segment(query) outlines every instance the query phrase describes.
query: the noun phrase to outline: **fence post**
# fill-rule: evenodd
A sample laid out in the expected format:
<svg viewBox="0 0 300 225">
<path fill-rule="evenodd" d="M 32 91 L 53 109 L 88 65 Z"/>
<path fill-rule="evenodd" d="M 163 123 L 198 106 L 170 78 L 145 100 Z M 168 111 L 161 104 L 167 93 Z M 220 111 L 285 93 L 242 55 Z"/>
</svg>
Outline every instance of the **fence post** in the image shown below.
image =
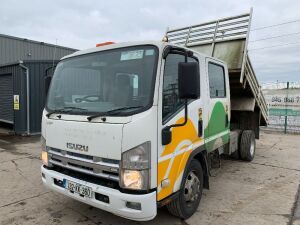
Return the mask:
<svg viewBox="0 0 300 225">
<path fill-rule="evenodd" d="M 287 111 L 288 96 L 289 82 L 287 82 L 287 93 L 285 101 L 286 101 L 285 108 L 285 118 L 284 131 L 285 135 L 287 132 L 287 115 L 288 109 Z"/>
</svg>

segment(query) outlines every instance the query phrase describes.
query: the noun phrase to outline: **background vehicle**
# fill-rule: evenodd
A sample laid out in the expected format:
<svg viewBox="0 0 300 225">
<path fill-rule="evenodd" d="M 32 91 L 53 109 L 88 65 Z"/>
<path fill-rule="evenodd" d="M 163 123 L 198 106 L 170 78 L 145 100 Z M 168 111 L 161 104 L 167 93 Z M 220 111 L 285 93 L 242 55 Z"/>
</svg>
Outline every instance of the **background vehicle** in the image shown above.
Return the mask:
<svg viewBox="0 0 300 225">
<path fill-rule="evenodd" d="M 150 220 L 156 216 L 157 208 L 166 205 L 171 213 L 182 218 L 189 218 L 199 206 L 203 188 L 209 188 L 209 176 L 211 168 L 217 165 L 221 154 L 233 155 L 247 161 L 251 161 L 255 153 L 255 137 L 259 138 L 259 125 L 267 123 L 266 105 L 247 54 L 247 44 L 251 14 L 245 14 L 240 16 L 215 21 L 195 26 L 167 31 L 169 42 L 139 42 L 103 45 L 97 48 L 77 52 L 62 59 L 58 65 L 51 83 L 46 107 L 43 114 L 42 126 L 43 152 L 42 180 L 47 187 L 78 200 L 129 219 L 138 220 Z M 210 52 L 209 56 L 198 52 Z"/>
</svg>

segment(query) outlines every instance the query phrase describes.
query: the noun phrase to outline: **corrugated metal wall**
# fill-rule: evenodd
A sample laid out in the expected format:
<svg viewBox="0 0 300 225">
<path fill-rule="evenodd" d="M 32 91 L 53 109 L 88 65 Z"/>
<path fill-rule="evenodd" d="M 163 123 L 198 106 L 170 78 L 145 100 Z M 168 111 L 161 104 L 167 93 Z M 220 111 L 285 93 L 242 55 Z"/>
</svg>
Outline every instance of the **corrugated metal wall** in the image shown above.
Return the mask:
<svg viewBox="0 0 300 225">
<path fill-rule="evenodd" d="M 41 119 L 46 97 L 45 94 L 44 78 L 46 74 L 46 70 L 52 72 L 53 62 L 51 61 L 24 61 L 24 65 L 29 69 L 29 86 L 30 112 L 29 116 L 30 120 L 30 134 L 39 133 L 41 132 Z M 0 81 L 2 76 L 6 76 L 11 73 L 12 79 L 12 93 L 10 92 L 7 94 L 14 95 L 19 95 L 19 110 L 13 110 L 13 98 L 9 97 L 8 101 L 10 103 L 8 107 L 11 107 L 4 110 L 10 110 L 13 114 L 13 120 L 14 124 L 13 129 L 16 134 L 27 134 L 27 97 L 26 74 L 26 70 L 17 64 L 8 65 L 0 67 Z M 0 112 L 3 107 L 7 107 L 7 104 L 0 105 Z M 55 67 L 58 61 L 54 61 L 54 65 Z"/>
<path fill-rule="evenodd" d="M 13 110 L 12 106 L 13 92 L 13 83 L 12 74 L 2 74 L 0 77 L 0 121 L 13 124 L 14 120 Z"/>
<path fill-rule="evenodd" d="M 66 55 L 70 54 L 76 51 L 76 49 L 66 48 L 67 47 L 56 46 L 56 50 L 54 45 L 48 44 L 42 42 L 38 42 L 25 39 L 18 38 L 0 34 L 0 65 L 16 62 L 22 60 L 49 60 L 53 59 L 54 53 L 54 48 L 55 50 L 55 60 L 59 59 Z"/>
<path fill-rule="evenodd" d="M 19 98 L 20 104 L 20 109 L 18 110 L 14 110 L 13 109 L 13 99 L 10 99 L 11 103 L 10 107 L 12 108 L 8 110 L 13 110 L 14 119 L 14 129 L 18 134 L 22 134 L 25 133 L 27 128 L 26 123 L 26 78 L 25 73 L 22 68 L 18 65 L 10 65 L 8 66 L 0 67 L 0 76 L 3 75 L 11 74 L 12 76 L 13 83 L 12 84 L 13 95 L 19 95 L 20 99 Z M 0 104 L 0 108 L 3 107 Z"/>
<path fill-rule="evenodd" d="M 33 133 L 37 133 L 41 132 L 41 124 L 42 112 L 44 108 L 46 99 L 45 90 L 45 86 L 44 79 L 46 75 L 46 71 L 52 71 L 53 66 L 53 62 L 49 61 L 40 62 L 36 61 L 38 62 L 25 62 L 24 65 L 29 68 L 30 86 L 30 132 Z M 54 65 L 56 66 L 57 62 L 57 60 Z"/>
<path fill-rule="evenodd" d="M 30 86 L 30 133 L 39 133 L 41 130 L 41 117 L 45 102 L 44 79 L 46 71 L 49 68 L 53 66 L 53 58 L 55 58 L 55 65 L 59 59 L 78 50 L 75 49 L 53 45 L 45 43 L 0 34 L 0 75 L 3 79 L 0 78 L 1 86 L 0 113 L 0 120 L 2 112 L 4 120 L 8 120 L 5 122 L 14 123 L 13 127 L 16 134 L 27 134 L 27 97 L 26 74 L 26 70 L 14 62 L 24 61 L 23 65 L 29 68 Z M 13 95 L 19 95 L 20 104 L 19 105 L 19 110 L 13 110 Z M 11 77 L 11 83 L 7 78 L 9 74 Z"/>
</svg>

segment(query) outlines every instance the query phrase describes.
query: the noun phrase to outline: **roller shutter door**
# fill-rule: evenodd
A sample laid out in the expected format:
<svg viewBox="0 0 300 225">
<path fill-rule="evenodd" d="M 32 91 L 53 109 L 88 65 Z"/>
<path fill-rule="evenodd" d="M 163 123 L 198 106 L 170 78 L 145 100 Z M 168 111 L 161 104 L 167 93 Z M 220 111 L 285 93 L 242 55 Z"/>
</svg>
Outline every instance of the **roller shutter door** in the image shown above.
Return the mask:
<svg viewBox="0 0 300 225">
<path fill-rule="evenodd" d="M 13 124 L 14 120 L 13 101 L 13 88 L 12 75 L 10 74 L 8 75 L 0 75 L 0 121 Z"/>
</svg>

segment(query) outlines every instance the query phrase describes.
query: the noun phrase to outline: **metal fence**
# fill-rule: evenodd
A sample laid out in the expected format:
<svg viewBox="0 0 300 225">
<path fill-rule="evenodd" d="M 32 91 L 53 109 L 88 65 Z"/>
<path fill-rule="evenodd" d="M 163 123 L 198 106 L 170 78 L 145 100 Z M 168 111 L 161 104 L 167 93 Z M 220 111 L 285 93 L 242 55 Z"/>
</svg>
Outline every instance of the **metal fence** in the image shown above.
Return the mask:
<svg viewBox="0 0 300 225">
<path fill-rule="evenodd" d="M 298 86 L 293 84 L 291 86 L 290 82 L 285 82 L 285 84 L 281 83 L 277 84 L 268 88 L 265 86 L 266 89 L 263 90 L 268 106 L 268 111 L 269 117 L 268 128 L 275 130 L 281 131 L 285 133 L 300 133 L 300 89 Z"/>
</svg>

